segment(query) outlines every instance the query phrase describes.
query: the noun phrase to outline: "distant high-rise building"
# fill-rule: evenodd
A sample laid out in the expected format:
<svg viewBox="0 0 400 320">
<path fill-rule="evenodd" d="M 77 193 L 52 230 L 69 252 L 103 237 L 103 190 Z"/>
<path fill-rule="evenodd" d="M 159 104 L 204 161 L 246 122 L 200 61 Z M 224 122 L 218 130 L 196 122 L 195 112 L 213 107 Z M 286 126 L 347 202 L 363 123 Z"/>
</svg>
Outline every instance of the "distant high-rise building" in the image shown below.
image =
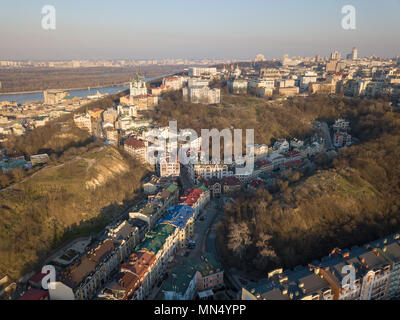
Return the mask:
<svg viewBox="0 0 400 320">
<path fill-rule="evenodd" d="M 336 51 L 332 53 L 331 54 L 331 60 L 339 60 L 341 59 L 341 55 L 340 52 Z"/>
<path fill-rule="evenodd" d="M 357 60 L 358 58 L 358 51 L 356 47 L 353 47 L 352 52 L 352 60 Z"/>
</svg>

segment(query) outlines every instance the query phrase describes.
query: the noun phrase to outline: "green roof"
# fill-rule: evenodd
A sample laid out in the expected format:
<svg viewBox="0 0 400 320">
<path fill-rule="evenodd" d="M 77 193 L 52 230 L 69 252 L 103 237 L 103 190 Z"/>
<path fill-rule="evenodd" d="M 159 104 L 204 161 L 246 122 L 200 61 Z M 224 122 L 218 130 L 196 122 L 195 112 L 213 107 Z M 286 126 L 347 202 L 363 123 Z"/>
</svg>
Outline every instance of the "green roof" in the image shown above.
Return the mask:
<svg viewBox="0 0 400 320">
<path fill-rule="evenodd" d="M 196 187 L 196 189 L 200 189 L 201 191 L 206 192 L 210 190 L 204 185 L 199 185 L 201 186 Z"/>
<path fill-rule="evenodd" d="M 198 266 L 198 271 L 200 271 L 202 275 L 203 276 L 207 276 L 215 273 L 220 272 L 224 269 L 223 268 L 222 264 L 218 261 L 217 261 L 213 255 L 208 253 L 206 253 L 202 256 L 208 261 L 201 261 Z"/>
<path fill-rule="evenodd" d="M 196 266 L 191 259 L 186 259 L 182 265 L 177 265 L 172 269 L 170 277 L 163 283 L 162 288 L 163 291 L 174 291 L 179 293 L 183 295 L 186 291 L 190 283 L 195 275 L 197 271 Z"/>
<path fill-rule="evenodd" d="M 175 231 L 176 227 L 171 225 L 163 224 L 161 225 L 157 225 L 153 231 L 149 231 L 145 236 L 145 240 L 141 244 L 136 247 L 136 251 L 142 251 L 142 250 L 150 252 L 156 255 L 160 249 L 161 250 L 167 238 Z"/>
<path fill-rule="evenodd" d="M 178 188 L 175 184 L 171 184 L 165 189 L 171 193 L 174 193 L 177 189 Z"/>
<path fill-rule="evenodd" d="M 184 260 L 182 264 L 178 265 L 172 269 L 171 274 L 167 281 L 164 282 L 162 288 L 163 291 L 174 291 L 179 293 L 183 295 L 186 291 L 188 287 L 190 282 L 193 278 L 196 272 L 199 271 L 203 276 L 207 276 L 221 271 L 223 270 L 222 265 L 217 261 L 213 255 L 207 253 L 203 255 L 208 261 L 199 261 L 196 259 L 192 259 L 188 258 Z M 176 276 L 172 276 L 173 273 Z"/>
</svg>

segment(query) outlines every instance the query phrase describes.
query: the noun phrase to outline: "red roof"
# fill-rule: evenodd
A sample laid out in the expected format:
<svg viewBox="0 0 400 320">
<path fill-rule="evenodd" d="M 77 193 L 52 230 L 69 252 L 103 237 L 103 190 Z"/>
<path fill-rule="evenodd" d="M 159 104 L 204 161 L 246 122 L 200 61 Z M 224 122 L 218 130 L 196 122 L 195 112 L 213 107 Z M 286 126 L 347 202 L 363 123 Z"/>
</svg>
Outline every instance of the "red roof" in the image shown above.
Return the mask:
<svg viewBox="0 0 400 320">
<path fill-rule="evenodd" d="M 185 193 L 185 195 L 180 198 L 180 200 L 189 206 L 193 206 L 198 200 L 203 192 L 201 189 L 188 189 Z"/>
<path fill-rule="evenodd" d="M 168 76 L 163 79 L 170 81 L 176 81 L 180 79 L 176 76 Z"/>
<path fill-rule="evenodd" d="M 289 167 L 296 167 L 301 166 L 302 162 L 302 160 L 294 160 L 292 161 L 286 162 L 284 165 L 284 166 Z"/>
<path fill-rule="evenodd" d="M 270 161 L 266 160 L 259 160 L 257 162 L 256 160 L 256 164 L 260 167 L 273 165 L 272 164 Z"/>
<path fill-rule="evenodd" d="M 293 150 L 292 151 L 288 151 L 286 154 L 291 157 L 295 157 L 301 154 L 297 151 Z"/>
<path fill-rule="evenodd" d="M 29 282 L 38 283 L 40 283 L 42 280 L 47 274 L 39 272 L 39 273 L 36 274 L 29 279 Z"/>
<path fill-rule="evenodd" d="M 222 182 L 222 185 L 228 185 L 232 186 L 237 185 L 241 185 L 241 184 L 240 180 L 236 177 L 224 177 L 221 182 Z"/>
<path fill-rule="evenodd" d="M 250 183 L 251 186 L 255 188 L 256 188 L 262 184 L 264 182 L 261 180 L 252 180 Z"/>
<path fill-rule="evenodd" d="M 127 139 L 126 139 L 124 143 L 124 145 L 126 145 L 132 148 L 137 149 L 144 148 L 145 146 L 145 142 L 141 140 L 136 139 L 136 138 L 131 137 Z"/>
<path fill-rule="evenodd" d="M 44 300 L 48 298 L 48 292 L 45 291 L 32 288 L 31 288 L 18 298 L 16 299 L 19 300 Z"/>
</svg>

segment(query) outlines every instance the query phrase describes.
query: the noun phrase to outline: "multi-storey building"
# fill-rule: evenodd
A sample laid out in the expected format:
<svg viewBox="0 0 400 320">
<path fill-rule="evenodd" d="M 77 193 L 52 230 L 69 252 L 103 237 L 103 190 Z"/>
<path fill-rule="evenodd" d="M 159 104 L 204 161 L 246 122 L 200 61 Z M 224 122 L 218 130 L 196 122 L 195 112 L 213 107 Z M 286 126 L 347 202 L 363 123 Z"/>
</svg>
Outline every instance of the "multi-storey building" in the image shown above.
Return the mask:
<svg viewBox="0 0 400 320">
<path fill-rule="evenodd" d="M 298 88 L 300 87 L 287 87 L 283 88 L 278 88 L 274 91 L 279 95 L 286 96 L 293 96 L 298 94 L 300 89 Z"/>
<path fill-rule="evenodd" d="M 228 80 L 228 85 L 230 93 L 237 94 L 246 94 L 248 89 L 248 81 L 243 79 L 234 79 L 229 81 Z"/>
<path fill-rule="evenodd" d="M 146 151 L 147 150 L 145 141 L 137 139 L 133 137 L 130 137 L 124 141 L 124 150 L 128 153 L 133 157 L 137 159 L 143 163 L 146 163 L 147 158 Z"/>
<path fill-rule="evenodd" d="M 112 226 L 106 228 L 107 232 L 107 237 L 111 239 L 114 243 L 118 250 L 117 252 L 119 261 L 121 262 L 126 259 L 131 252 L 132 252 L 136 245 L 138 245 L 141 240 L 139 227 L 131 224 L 130 221 L 124 220 L 123 222 L 116 225 Z M 142 228 L 146 229 L 148 225 L 144 222 L 142 222 Z"/>
<path fill-rule="evenodd" d="M 345 132 L 335 132 L 333 136 L 333 145 L 336 147 L 340 148 L 346 146 L 350 146 L 352 142 L 351 137 L 351 135 Z"/>
<path fill-rule="evenodd" d="M 195 212 L 194 209 L 186 205 L 178 205 L 176 206 L 169 207 L 163 219 L 160 220 L 159 224 L 169 224 L 175 226 L 179 230 L 178 239 L 178 246 L 184 249 L 189 239 L 193 238 L 194 222 L 194 216 Z"/>
<path fill-rule="evenodd" d="M 200 104 L 215 104 L 220 103 L 220 89 L 211 89 L 208 87 L 199 87 L 193 86 L 191 87 L 183 88 L 183 95 L 184 101 L 188 101 L 192 103 Z"/>
<path fill-rule="evenodd" d="M 86 130 L 91 134 L 92 132 L 92 123 L 91 116 L 87 113 L 88 114 L 78 115 L 74 115 L 74 121 L 75 125 L 81 129 Z"/>
<path fill-rule="evenodd" d="M 183 82 L 181 77 L 175 76 L 171 76 L 163 78 L 163 84 L 167 90 L 179 90 L 182 88 Z"/>
<path fill-rule="evenodd" d="M 188 206 L 194 209 L 195 213 L 194 212 L 194 217 L 197 218 L 197 217 L 205 206 L 210 200 L 210 193 L 208 189 L 204 186 L 203 185 L 199 187 L 194 189 L 188 189 L 183 196 L 180 197 L 181 204 L 187 205 Z"/>
<path fill-rule="evenodd" d="M 111 239 L 106 239 L 98 245 L 90 250 L 79 259 L 71 266 L 64 270 L 60 275 L 60 279 L 64 286 L 56 286 L 55 294 L 61 296 L 59 298 L 73 296 L 77 300 L 86 300 L 91 299 L 102 286 L 109 280 L 112 273 L 119 265 L 119 261 L 116 247 Z M 61 292 L 57 294 L 56 290 L 60 290 Z"/>
<path fill-rule="evenodd" d="M 143 201 L 137 205 L 133 207 L 129 214 L 130 218 L 137 218 L 142 220 L 148 223 L 150 229 L 152 229 L 163 215 L 166 212 L 167 208 L 175 204 L 178 198 L 179 190 L 175 184 L 171 184 L 163 190 L 159 192 L 154 196 L 145 201 Z"/>
<path fill-rule="evenodd" d="M 118 111 L 113 108 L 109 108 L 103 112 L 103 120 L 104 122 L 108 122 L 114 124 L 118 117 Z"/>
<path fill-rule="evenodd" d="M 195 77 L 210 76 L 215 76 L 217 73 L 217 69 L 214 67 L 209 67 L 211 68 L 206 67 L 200 68 L 202 67 L 191 67 L 190 66 L 188 75 L 191 77 Z"/>
<path fill-rule="evenodd" d="M 243 288 L 241 293 L 242 299 L 256 299 L 279 300 L 295 299 L 330 300 L 381 300 L 390 299 L 400 296 L 400 234 L 395 234 L 372 242 L 360 247 L 356 245 L 349 250 L 334 249 L 329 256 L 325 257 L 320 261 L 315 261 L 306 268 L 300 266 L 291 271 L 276 270 L 270 273 L 267 279 Z"/>
<path fill-rule="evenodd" d="M 62 90 L 46 90 L 43 92 L 44 98 L 44 104 L 52 105 L 60 103 L 63 99 L 69 95 L 70 94 L 66 91 Z"/>
<path fill-rule="evenodd" d="M 153 282 L 153 278 L 152 275 L 156 266 L 156 257 L 153 253 L 146 251 L 139 251 L 131 254 L 129 258 L 126 262 L 122 264 L 121 268 L 121 272 L 125 272 L 130 273 L 137 277 L 139 282 L 133 289 L 130 293 L 130 297 L 135 300 L 143 300 L 150 290 Z"/>
<path fill-rule="evenodd" d="M 210 179 L 214 177 L 221 179 L 224 177 L 231 176 L 233 175 L 233 172 L 229 170 L 228 166 L 224 164 L 195 164 L 194 167 L 194 171 L 196 179 L 202 178 L 206 179 Z"/>
<path fill-rule="evenodd" d="M 160 177 L 178 177 L 180 174 L 180 163 L 178 159 L 174 160 L 173 162 L 170 158 L 166 158 L 166 159 L 161 160 L 161 162 L 157 165 L 159 168 Z"/>
<path fill-rule="evenodd" d="M 197 293 L 201 293 L 205 291 L 209 291 L 213 289 L 217 289 L 223 286 L 223 282 L 224 274 L 222 266 L 214 257 L 209 254 L 205 254 L 200 260 L 187 258 L 181 265 L 178 265 L 172 269 L 170 278 L 163 283 L 162 290 L 164 294 L 164 300 L 190 300 L 194 299 Z"/>
</svg>

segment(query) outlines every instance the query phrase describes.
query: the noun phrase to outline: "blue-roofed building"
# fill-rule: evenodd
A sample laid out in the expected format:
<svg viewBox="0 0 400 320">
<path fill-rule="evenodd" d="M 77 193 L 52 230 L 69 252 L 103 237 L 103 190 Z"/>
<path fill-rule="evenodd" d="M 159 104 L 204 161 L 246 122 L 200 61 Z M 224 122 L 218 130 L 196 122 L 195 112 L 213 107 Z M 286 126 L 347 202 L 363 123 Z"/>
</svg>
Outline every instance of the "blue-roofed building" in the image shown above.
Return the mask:
<svg viewBox="0 0 400 320">
<path fill-rule="evenodd" d="M 22 169 L 22 170 L 31 168 L 31 164 L 24 159 L 24 157 L 18 157 L 20 158 L 6 160 L 8 159 L 0 161 L 0 168 L 2 169 L 3 173 L 6 173 L 12 170 L 17 169 Z"/>
<path fill-rule="evenodd" d="M 193 231 L 195 210 L 187 205 L 177 205 L 168 208 L 167 212 L 164 217 L 164 218 L 159 221 L 159 224 L 168 224 L 173 226 L 179 229 L 179 232 L 178 236 L 179 240 L 179 244 L 178 244 L 181 248 L 185 247 L 187 241 L 193 237 Z"/>
</svg>

